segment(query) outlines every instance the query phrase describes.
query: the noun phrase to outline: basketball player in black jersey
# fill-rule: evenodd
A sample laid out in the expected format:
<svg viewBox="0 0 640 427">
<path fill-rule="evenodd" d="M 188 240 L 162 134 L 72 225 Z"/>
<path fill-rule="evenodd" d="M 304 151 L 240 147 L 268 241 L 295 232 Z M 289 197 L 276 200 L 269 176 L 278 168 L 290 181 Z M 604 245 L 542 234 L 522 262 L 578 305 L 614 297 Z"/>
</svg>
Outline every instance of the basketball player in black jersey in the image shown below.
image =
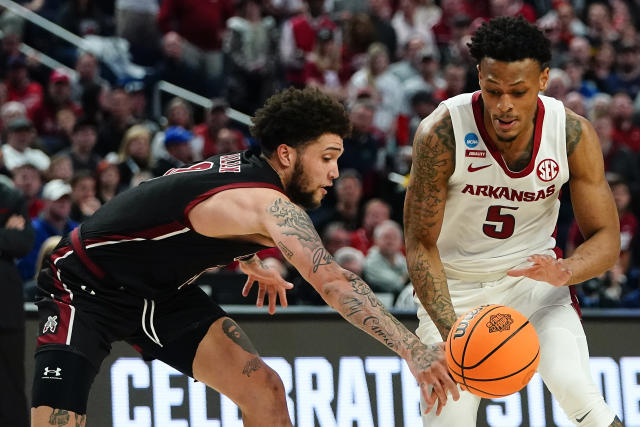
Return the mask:
<svg viewBox="0 0 640 427">
<path fill-rule="evenodd" d="M 243 271 L 249 275 L 249 283 L 258 280 L 260 302 L 268 292 L 271 313 L 275 310 L 276 296 L 286 306 L 285 290 L 291 287 L 277 273 L 264 267 L 254 252 L 276 245 L 320 295 L 347 320 L 374 337 L 405 359 L 419 384 L 430 409 L 437 404 L 438 414 L 447 400 L 447 391 L 456 399 L 460 396 L 446 369 L 441 346 L 426 347 L 386 310 L 366 284 L 356 275 L 339 267 L 323 246 L 304 208 L 316 208 L 338 174 L 337 160 L 343 151 L 342 139 L 349 131 L 349 122 L 343 106 L 317 91 L 290 89 L 273 96 L 255 116 L 252 132 L 261 145 L 261 155 L 250 151 L 216 156 L 189 167 L 175 169 L 115 197 L 60 243 L 39 275 L 38 305 L 40 320 L 32 403 L 32 425 L 85 425 L 88 391 L 113 341 L 124 340 L 136 348 L 146 358 L 156 358 L 228 396 L 241 408 L 245 426 L 290 426 L 282 382 L 276 373 L 265 364 L 239 326 L 197 286 L 190 285 L 203 271 L 239 259 Z"/>
</svg>

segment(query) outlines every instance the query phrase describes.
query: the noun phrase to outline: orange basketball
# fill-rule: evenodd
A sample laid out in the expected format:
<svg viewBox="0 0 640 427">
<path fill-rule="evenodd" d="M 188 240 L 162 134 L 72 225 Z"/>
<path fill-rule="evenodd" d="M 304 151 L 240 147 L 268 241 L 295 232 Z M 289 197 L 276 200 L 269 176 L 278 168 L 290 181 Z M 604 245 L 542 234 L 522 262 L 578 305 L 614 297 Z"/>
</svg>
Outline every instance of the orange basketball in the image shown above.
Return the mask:
<svg viewBox="0 0 640 427">
<path fill-rule="evenodd" d="M 472 393 L 485 398 L 494 398 L 510 395 L 525 387 L 536 371 L 539 362 L 540 352 L 538 337 L 534 328 L 521 313 L 510 307 L 498 305 L 485 305 L 477 307 L 462 315 L 451 328 L 446 344 L 446 356 L 449 372 L 456 381 Z"/>
</svg>

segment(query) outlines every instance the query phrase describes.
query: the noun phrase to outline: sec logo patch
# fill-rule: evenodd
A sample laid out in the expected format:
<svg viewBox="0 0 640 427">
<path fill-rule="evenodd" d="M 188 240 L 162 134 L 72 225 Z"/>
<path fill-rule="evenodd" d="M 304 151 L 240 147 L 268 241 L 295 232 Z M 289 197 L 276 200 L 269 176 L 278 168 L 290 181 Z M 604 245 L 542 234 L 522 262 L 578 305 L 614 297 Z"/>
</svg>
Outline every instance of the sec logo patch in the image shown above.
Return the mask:
<svg viewBox="0 0 640 427">
<path fill-rule="evenodd" d="M 552 159 L 544 159 L 538 163 L 537 170 L 536 168 L 537 175 L 539 179 L 545 182 L 551 181 L 557 177 L 559 171 L 559 167 L 557 163 Z"/>
</svg>

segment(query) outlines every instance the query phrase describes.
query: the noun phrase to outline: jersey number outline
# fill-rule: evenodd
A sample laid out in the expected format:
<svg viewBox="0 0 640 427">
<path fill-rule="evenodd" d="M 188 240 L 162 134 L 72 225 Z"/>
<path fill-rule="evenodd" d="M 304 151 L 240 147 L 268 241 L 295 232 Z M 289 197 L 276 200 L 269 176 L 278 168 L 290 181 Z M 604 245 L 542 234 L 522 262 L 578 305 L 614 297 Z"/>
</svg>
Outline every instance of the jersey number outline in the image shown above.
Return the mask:
<svg viewBox="0 0 640 427">
<path fill-rule="evenodd" d="M 500 227 L 495 224 L 483 224 L 483 233 L 489 237 L 497 239 L 506 239 L 513 235 L 515 228 L 515 218 L 513 215 L 506 213 L 502 213 L 502 209 L 515 210 L 519 209 L 517 207 L 494 205 L 488 207 L 486 219 L 487 222 L 496 223 L 501 223 Z"/>
<path fill-rule="evenodd" d="M 195 164 L 188 167 L 176 168 L 172 168 L 165 172 L 163 176 L 171 175 L 178 173 L 195 172 L 208 170 L 213 167 L 213 163 L 209 161 L 204 161 Z"/>
</svg>

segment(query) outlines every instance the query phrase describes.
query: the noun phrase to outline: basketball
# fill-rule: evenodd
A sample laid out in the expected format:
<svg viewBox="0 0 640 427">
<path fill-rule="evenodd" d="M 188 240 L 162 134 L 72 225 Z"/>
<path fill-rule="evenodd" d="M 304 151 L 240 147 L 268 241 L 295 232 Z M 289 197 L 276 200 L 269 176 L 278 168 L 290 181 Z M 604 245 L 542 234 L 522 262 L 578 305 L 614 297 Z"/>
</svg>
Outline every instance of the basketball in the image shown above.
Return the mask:
<svg viewBox="0 0 640 427">
<path fill-rule="evenodd" d="M 526 317 L 513 308 L 500 305 L 482 305 L 474 308 L 461 316 L 451 328 L 446 344 L 446 358 L 449 371 L 455 381 L 472 393 L 485 398 L 493 398 L 506 396 L 516 392 L 525 387 L 536 371 L 540 355 L 539 341 L 535 330 Z"/>
</svg>

